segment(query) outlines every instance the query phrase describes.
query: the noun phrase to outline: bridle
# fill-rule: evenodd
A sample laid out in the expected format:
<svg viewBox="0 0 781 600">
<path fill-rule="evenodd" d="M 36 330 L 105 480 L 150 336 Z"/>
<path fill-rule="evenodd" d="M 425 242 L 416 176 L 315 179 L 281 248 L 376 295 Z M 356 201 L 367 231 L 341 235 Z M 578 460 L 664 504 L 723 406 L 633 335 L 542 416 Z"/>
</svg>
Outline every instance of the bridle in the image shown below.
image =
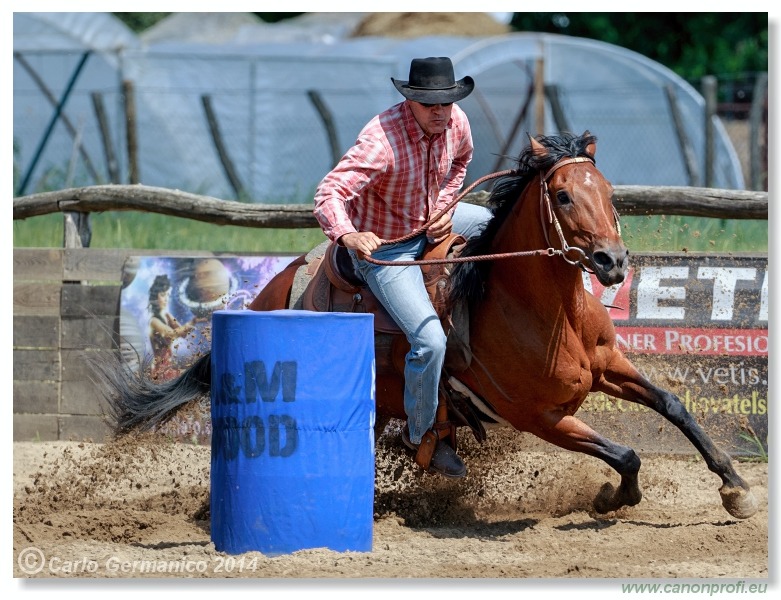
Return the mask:
<svg viewBox="0 0 781 600">
<path fill-rule="evenodd" d="M 540 213 L 546 244 L 551 245 L 548 228 L 545 222 L 545 214 L 548 214 L 548 223 L 553 225 L 559 237 L 562 249 L 560 256 L 568 263 L 586 270 L 584 263 L 587 258 L 585 251 L 579 247 L 569 246 L 563 233 L 559 222 L 553 209 L 548 184 L 554 173 L 562 167 L 574 163 L 589 162 L 594 164 L 593 159 L 588 157 L 574 157 L 561 160 L 550 168 L 545 174 L 540 173 L 540 184 L 541 188 L 540 199 L 541 206 Z M 616 230 L 619 236 L 621 235 L 620 219 L 615 207 L 611 204 Z M 572 250 L 579 256 L 575 260 L 571 259 L 567 256 Z"/>
<path fill-rule="evenodd" d="M 545 174 L 540 173 L 540 207 L 541 223 L 548 248 L 544 249 L 441 259 L 426 259 L 406 261 L 384 261 L 368 256 L 363 259 L 381 266 L 403 266 L 458 263 L 484 261 L 518 257 L 539 256 L 560 256 L 568 263 L 591 273 L 583 262 L 588 260 L 585 251 L 578 247 L 569 245 L 565 238 L 559 221 L 552 207 L 548 183 L 557 170 L 567 165 L 584 162 L 590 162 L 594 165 L 594 160 L 588 157 L 570 157 L 562 160 L 553 165 Z M 419 229 L 394 240 L 381 240 L 382 244 L 391 244 L 409 240 L 422 233 L 443 214 L 458 203 L 463 197 L 478 185 L 488 180 L 508 175 L 519 175 L 518 170 L 506 170 L 485 176 L 475 182 Z M 508 401 L 512 402 L 511 398 L 493 378 L 488 368 L 473 354 L 473 358 L 482 369 L 494 386 Z M 552 223 L 561 243 L 561 250 L 554 248 L 550 241 L 549 227 Z M 620 225 L 618 213 L 611 203 L 617 232 L 620 236 Z M 458 333 L 451 320 L 451 329 L 458 337 Z M 567 255 L 574 251 L 578 256 L 572 259 Z M 547 224 L 545 217 L 547 213 Z"/>
<path fill-rule="evenodd" d="M 573 246 L 569 246 L 565 238 L 558 219 L 552 208 L 552 203 L 548 186 L 549 181 L 557 170 L 564 166 L 575 163 L 588 162 L 595 163 L 592 159 L 584 157 L 575 157 L 561 160 L 550 168 L 544 175 L 540 172 L 540 215 L 546 244 L 551 248 L 552 246 L 550 239 L 548 225 L 552 224 L 558 234 L 561 245 L 561 257 L 570 264 L 584 268 L 583 263 L 586 258 L 585 251 L 579 247 Z M 578 256 L 575 260 L 571 259 L 567 256 L 570 251 L 574 251 Z M 545 214 L 548 214 L 548 224 L 545 223 Z"/>
<path fill-rule="evenodd" d="M 584 263 L 588 260 L 584 250 L 576 246 L 570 246 L 567 242 L 558 219 L 553 209 L 548 186 L 549 181 L 557 170 L 567 165 L 584 162 L 594 163 L 593 159 L 588 157 L 570 157 L 557 162 L 544 174 L 540 173 L 540 201 L 541 205 L 540 214 L 547 248 L 543 249 L 440 259 L 423 259 L 404 261 L 386 261 L 367 256 L 363 259 L 373 264 L 384 266 L 406 266 L 474 262 L 533 256 L 560 256 L 568 263 L 588 271 Z M 403 236 L 390 240 L 380 240 L 383 246 L 407 241 L 423 233 L 435 222 L 477 186 L 489 180 L 511 175 L 518 175 L 519 171 L 511 169 L 490 174 L 478 179 L 445 207 L 428 220 L 423 226 Z M 549 227 L 552 223 L 559 237 L 561 249 L 554 248 L 549 238 Z M 615 207 L 611 204 L 617 232 L 621 234 L 619 217 Z M 574 252 L 577 256 L 572 259 L 568 255 Z M 544 222 L 546 213 L 548 217 L 548 223 Z"/>
</svg>

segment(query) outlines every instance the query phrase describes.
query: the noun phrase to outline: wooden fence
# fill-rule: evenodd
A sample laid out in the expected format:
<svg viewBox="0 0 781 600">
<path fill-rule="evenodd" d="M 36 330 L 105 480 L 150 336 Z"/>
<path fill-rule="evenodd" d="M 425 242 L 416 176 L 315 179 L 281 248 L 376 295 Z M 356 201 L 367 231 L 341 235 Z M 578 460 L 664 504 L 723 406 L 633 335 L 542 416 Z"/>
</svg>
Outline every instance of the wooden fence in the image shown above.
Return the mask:
<svg viewBox="0 0 781 600">
<path fill-rule="evenodd" d="M 15 248 L 13 254 L 13 438 L 18 441 L 88 439 L 99 441 L 110 431 L 102 418 L 101 402 L 84 355 L 118 348 L 123 265 L 129 256 L 236 256 L 226 253 L 66 247 L 39 249 Z M 175 191 L 141 186 L 96 186 L 14 199 L 14 220 L 59 211 L 85 213 L 109 210 L 144 210 L 222 224 L 285 228 L 315 226 L 310 207 L 252 205 L 200 197 Z M 721 218 L 767 218 L 767 193 L 691 188 L 645 188 L 644 192 L 629 186 L 617 187 L 617 197 L 623 198 L 619 207 L 620 214 L 692 214 Z"/>
<path fill-rule="evenodd" d="M 13 205 L 14 220 L 56 212 L 79 212 L 139 210 L 192 219 L 222 225 L 280 228 L 300 228 L 317 227 L 310 205 L 253 204 L 201 196 L 177 190 L 140 185 L 101 185 L 42 193 L 16 198 Z M 615 186 L 615 206 L 621 216 L 659 214 L 697 216 L 726 219 L 768 219 L 768 192 L 685 187 Z M 464 201 L 482 203 L 488 192 L 475 192 L 464 197 Z"/>
</svg>

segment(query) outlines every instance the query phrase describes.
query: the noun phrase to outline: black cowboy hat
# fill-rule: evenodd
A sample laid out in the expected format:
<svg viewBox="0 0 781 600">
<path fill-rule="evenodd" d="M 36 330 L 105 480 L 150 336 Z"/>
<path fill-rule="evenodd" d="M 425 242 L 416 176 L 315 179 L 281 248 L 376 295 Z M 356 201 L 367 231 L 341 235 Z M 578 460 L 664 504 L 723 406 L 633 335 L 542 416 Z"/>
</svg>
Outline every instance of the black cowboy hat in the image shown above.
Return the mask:
<svg viewBox="0 0 781 600">
<path fill-rule="evenodd" d="M 474 90 L 474 81 L 469 75 L 456 82 L 451 58 L 443 57 L 414 58 L 410 64 L 409 81 L 402 81 L 391 78 L 391 80 L 398 91 L 406 98 L 417 102 L 431 104 L 446 104 L 458 101 L 469 95 Z"/>
</svg>

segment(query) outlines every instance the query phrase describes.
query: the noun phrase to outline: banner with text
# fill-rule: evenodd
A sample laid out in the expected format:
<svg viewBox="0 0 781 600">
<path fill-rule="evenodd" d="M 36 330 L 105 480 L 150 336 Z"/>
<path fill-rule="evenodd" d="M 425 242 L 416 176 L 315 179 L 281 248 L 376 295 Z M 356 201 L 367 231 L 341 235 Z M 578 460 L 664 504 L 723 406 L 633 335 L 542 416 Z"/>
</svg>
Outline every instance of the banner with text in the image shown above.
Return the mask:
<svg viewBox="0 0 781 600">
<path fill-rule="evenodd" d="M 624 283 L 608 288 L 602 287 L 593 276 L 583 274 L 586 287 L 607 306 L 615 326 L 618 346 L 651 382 L 678 395 L 684 404 L 716 442 L 732 453 L 759 456 L 767 452 L 768 410 L 768 281 L 767 256 L 725 256 L 672 254 L 631 256 L 629 273 Z M 583 408 L 590 423 L 610 424 L 617 432 L 613 439 L 644 444 L 644 450 L 664 452 L 690 452 L 694 450 L 681 433 L 650 410 L 593 393 Z M 631 423 L 623 422 L 626 412 L 638 415 Z M 644 430 L 654 435 L 636 435 Z"/>
<path fill-rule="evenodd" d="M 602 287 L 593 276 L 584 273 L 585 287 L 606 305 L 616 328 L 618 346 L 651 382 L 676 394 L 714 440 L 729 452 L 749 456 L 767 453 L 768 419 L 768 256 L 722 256 L 677 254 L 658 255 L 640 254 L 631 256 L 629 274 L 623 283 L 609 288 Z M 171 378 L 210 345 L 209 318 L 213 309 L 245 307 L 274 274 L 292 261 L 293 257 L 270 257 L 218 258 L 144 257 L 130 261 L 125 270 L 126 286 L 122 293 L 120 325 L 123 339 L 131 344 L 128 361 L 139 355 L 151 359 L 156 378 Z M 578 415 L 608 437 L 641 451 L 691 453 L 695 451 L 682 433 L 651 410 L 599 394 L 591 394 Z M 180 415 L 166 426 L 171 434 L 179 438 L 205 440 L 212 434 L 208 415 Z"/>
</svg>

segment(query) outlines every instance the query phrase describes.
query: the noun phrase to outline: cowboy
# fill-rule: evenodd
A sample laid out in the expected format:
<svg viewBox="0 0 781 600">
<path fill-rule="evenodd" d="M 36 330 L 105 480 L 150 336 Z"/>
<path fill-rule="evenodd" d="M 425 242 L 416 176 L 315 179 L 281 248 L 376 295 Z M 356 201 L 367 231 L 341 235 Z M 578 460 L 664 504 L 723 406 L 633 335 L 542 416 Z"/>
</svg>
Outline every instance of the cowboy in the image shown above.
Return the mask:
<svg viewBox="0 0 781 600">
<path fill-rule="evenodd" d="M 462 203 L 444 213 L 423 233 L 408 241 L 383 245 L 383 240 L 393 240 L 420 228 L 453 201 L 462 185 L 474 149 L 467 115 L 454 103 L 467 97 L 474 89 L 474 80 L 468 76 L 456 81 L 451 60 L 445 56 L 412 59 L 407 81 L 390 79 L 405 99 L 376 116 L 362 129 L 356 142 L 320 183 L 316 191 L 314 213 L 328 239 L 347 248 L 360 275 L 406 335 L 411 347 L 405 358 L 404 408 L 408 419 L 401 436 L 408 447 L 418 449 L 422 440 L 435 446 L 428 470 L 454 479 L 466 475 L 466 465 L 447 443 L 438 443 L 432 429 L 436 416 L 439 382 L 445 356 L 446 336 L 429 299 L 419 266 L 381 266 L 365 260 L 368 256 L 385 261 L 409 261 L 420 257 L 428 242 L 442 242 L 452 231 L 468 238 L 480 233 L 492 214 L 484 207 Z"/>
</svg>

